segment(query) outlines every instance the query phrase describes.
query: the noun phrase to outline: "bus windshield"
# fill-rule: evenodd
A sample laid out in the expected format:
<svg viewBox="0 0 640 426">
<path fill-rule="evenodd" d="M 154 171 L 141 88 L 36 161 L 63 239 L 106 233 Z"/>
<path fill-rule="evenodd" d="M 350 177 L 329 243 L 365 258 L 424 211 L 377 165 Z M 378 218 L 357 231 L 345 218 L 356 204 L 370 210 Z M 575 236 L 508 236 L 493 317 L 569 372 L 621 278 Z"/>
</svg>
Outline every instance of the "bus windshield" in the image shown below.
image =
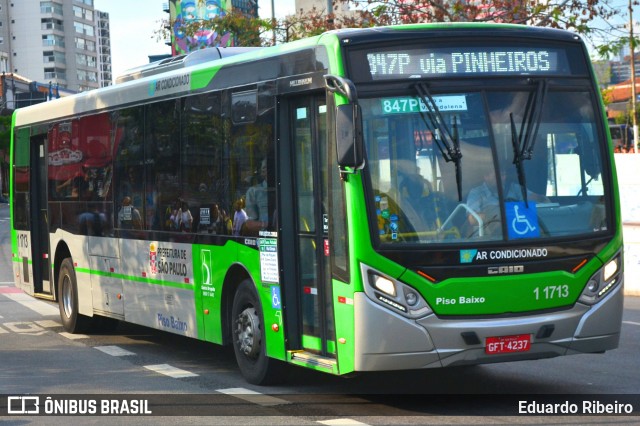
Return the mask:
<svg viewBox="0 0 640 426">
<path fill-rule="evenodd" d="M 596 124 L 597 108 L 591 91 L 550 86 L 541 78 L 518 87 L 467 91 L 423 93 L 422 85 L 414 86 L 415 91 L 392 96 L 362 98 L 363 125 L 371 192 L 369 196 L 373 231 L 383 243 L 453 243 L 470 240 L 495 241 L 567 237 L 607 231 L 609 219 L 605 199 L 607 187 L 603 182 L 600 133 Z"/>
</svg>

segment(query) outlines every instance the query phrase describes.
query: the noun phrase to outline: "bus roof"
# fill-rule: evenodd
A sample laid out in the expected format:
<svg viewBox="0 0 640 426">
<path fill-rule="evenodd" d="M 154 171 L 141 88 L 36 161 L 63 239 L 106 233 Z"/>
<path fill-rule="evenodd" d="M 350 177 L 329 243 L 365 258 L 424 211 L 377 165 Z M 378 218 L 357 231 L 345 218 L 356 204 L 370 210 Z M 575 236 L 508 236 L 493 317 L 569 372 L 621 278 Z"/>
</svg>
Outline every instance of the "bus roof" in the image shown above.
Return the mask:
<svg viewBox="0 0 640 426">
<path fill-rule="evenodd" d="M 145 101 L 153 102 L 172 96 L 185 95 L 206 86 L 220 68 L 227 66 L 273 57 L 298 50 L 303 50 L 315 47 L 320 36 L 272 47 L 237 50 L 231 55 L 223 55 L 218 59 L 201 60 L 204 57 L 215 58 L 216 55 L 198 54 L 198 60 L 190 61 L 181 61 L 184 67 L 163 67 L 164 72 L 156 73 L 146 66 L 136 69 L 121 83 L 97 89 L 15 110 L 15 126 L 19 127 L 28 124 L 41 123 L 56 119 L 103 110 L 103 112 L 118 106 L 138 104 Z M 159 83 L 163 90 L 162 96 L 154 96 Z M 197 80 L 197 84 L 191 84 L 191 80 Z"/>
</svg>

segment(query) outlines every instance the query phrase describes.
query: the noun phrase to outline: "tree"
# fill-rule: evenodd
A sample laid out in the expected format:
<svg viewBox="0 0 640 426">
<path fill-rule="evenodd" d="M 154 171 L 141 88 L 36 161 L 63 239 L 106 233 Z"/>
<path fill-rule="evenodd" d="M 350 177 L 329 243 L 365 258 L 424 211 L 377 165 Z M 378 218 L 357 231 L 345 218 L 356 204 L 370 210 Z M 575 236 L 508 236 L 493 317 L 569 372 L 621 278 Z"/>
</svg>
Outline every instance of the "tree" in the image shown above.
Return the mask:
<svg viewBox="0 0 640 426">
<path fill-rule="evenodd" d="M 611 6 L 612 0 L 549 0 L 545 2 L 522 0 L 477 0 L 473 1 L 463 0 L 336 0 L 337 2 L 355 6 L 355 10 L 372 11 L 377 15 L 386 15 L 393 24 L 406 23 L 431 22 L 500 22 L 568 29 L 584 35 L 595 30 L 588 24 L 597 19 L 607 19 L 619 14 L 619 8 Z"/>
<path fill-rule="evenodd" d="M 609 44 L 611 32 L 620 31 L 613 18 L 623 15 L 624 11 L 611 0 L 549 0 L 544 2 L 527 0 L 334 0 L 334 7 L 349 11 L 338 16 L 334 14 L 322 16 L 323 10 L 299 11 L 295 17 L 286 18 L 279 22 L 279 30 L 287 30 L 287 37 L 282 37 L 283 41 L 291 38 L 290 31 L 291 27 L 295 28 L 295 37 L 300 38 L 318 33 L 322 29 L 333 29 L 349 27 L 366 27 L 412 23 L 441 22 L 492 22 L 522 24 L 570 30 L 582 36 L 595 47 Z"/>
</svg>

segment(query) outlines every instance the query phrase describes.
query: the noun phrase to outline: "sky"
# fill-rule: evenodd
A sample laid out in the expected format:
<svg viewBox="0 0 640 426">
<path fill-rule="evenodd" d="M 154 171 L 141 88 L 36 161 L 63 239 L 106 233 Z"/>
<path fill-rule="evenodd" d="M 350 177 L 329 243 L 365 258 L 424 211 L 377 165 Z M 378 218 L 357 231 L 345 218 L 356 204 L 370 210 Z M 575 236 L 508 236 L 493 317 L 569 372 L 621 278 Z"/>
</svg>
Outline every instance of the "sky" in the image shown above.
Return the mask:
<svg viewBox="0 0 640 426">
<path fill-rule="evenodd" d="M 169 46 L 165 45 L 163 40 L 157 40 L 156 32 L 161 29 L 161 23 L 163 19 L 168 19 L 169 15 L 163 11 L 163 4 L 168 4 L 170 0 L 94 0 L 95 9 L 109 13 L 111 38 L 112 68 L 114 78 L 122 74 L 127 70 L 145 64 L 149 62 L 148 55 L 169 54 L 171 51 Z M 276 16 L 282 16 L 287 13 L 292 13 L 294 9 L 294 0 L 274 0 Z M 258 0 L 259 12 L 262 17 L 271 17 L 271 0 Z"/>
</svg>

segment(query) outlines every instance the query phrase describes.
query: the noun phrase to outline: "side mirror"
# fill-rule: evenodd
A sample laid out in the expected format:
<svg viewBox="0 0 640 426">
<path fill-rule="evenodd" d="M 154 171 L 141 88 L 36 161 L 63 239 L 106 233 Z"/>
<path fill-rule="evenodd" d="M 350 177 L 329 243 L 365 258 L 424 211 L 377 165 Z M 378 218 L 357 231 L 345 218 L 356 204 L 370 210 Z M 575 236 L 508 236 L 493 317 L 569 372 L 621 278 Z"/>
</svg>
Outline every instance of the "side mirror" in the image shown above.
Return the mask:
<svg viewBox="0 0 640 426">
<path fill-rule="evenodd" d="M 362 168 L 364 164 L 362 129 L 362 124 L 359 104 L 346 104 L 337 106 L 335 124 L 336 122 L 336 149 L 338 165 L 343 171 L 346 167 L 357 169 Z"/>
<path fill-rule="evenodd" d="M 346 168 L 359 169 L 364 166 L 364 155 L 362 131 L 362 120 L 360 107 L 357 102 L 357 95 L 355 85 L 349 80 L 343 77 L 328 74 L 324 76 L 327 90 L 332 93 L 337 93 L 345 97 L 349 103 L 337 106 L 336 111 L 335 124 L 336 148 L 338 164 L 342 172 L 346 172 Z"/>
</svg>

